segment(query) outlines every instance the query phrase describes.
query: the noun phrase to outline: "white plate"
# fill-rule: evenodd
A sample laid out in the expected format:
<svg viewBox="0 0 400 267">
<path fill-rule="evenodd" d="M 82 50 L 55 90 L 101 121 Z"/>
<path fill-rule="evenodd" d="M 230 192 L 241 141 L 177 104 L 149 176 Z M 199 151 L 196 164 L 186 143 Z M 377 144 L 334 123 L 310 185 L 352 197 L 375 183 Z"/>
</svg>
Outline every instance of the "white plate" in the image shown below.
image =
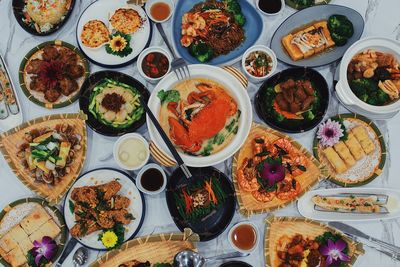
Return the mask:
<svg viewBox="0 0 400 267">
<path fill-rule="evenodd" d="M 400 191 L 383 188 L 338 188 L 336 189 L 326 189 L 310 191 L 298 200 L 298 209 L 301 215 L 314 220 L 327 221 L 370 221 L 396 218 L 400 216 Z M 318 211 L 314 209 L 314 204 L 311 200 L 313 196 L 318 195 L 322 196 L 327 195 L 339 194 L 342 193 L 347 193 L 382 194 L 389 195 L 389 203 L 387 206 L 389 210 L 389 214 L 376 214 L 378 213 L 368 214 L 343 213 L 332 211 Z"/>
<path fill-rule="evenodd" d="M 85 55 L 90 60 L 95 63 L 107 67 L 120 67 L 134 61 L 141 52 L 147 45 L 149 41 L 151 30 L 150 22 L 143 8 L 136 5 L 127 5 L 127 0 L 98 0 L 92 4 L 85 10 L 84 10 L 79 19 L 76 32 L 78 45 Z M 125 57 L 121 57 L 107 53 L 104 45 L 96 49 L 87 47 L 83 45 L 80 37 L 84 25 L 91 20 L 99 20 L 105 23 L 106 26 L 110 29 L 109 17 L 119 8 L 131 8 L 137 11 L 144 21 L 142 26 L 137 31 L 131 35 L 132 37 L 130 43 L 131 48 L 133 49 L 132 53 Z"/>
<path fill-rule="evenodd" d="M 69 201 L 71 198 L 71 194 L 74 188 L 86 186 L 100 185 L 114 180 L 117 178 L 122 187 L 118 194 L 127 197 L 131 200 L 128 210 L 135 218 L 129 225 L 124 225 L 124 227 L 128 229 L 125 232 L 125 242 L 135 236 L 141 227 L 144 217 L 144 201 L 143 197 L 137 188 L 133 180 L 128 176 L 122 172 L 111 168 L 103 168 L 90 171 L 82 175 L 73 185 L 66 195 L 64 206 L 64 214 L 67 227 L 71 229 L 75 224 L 74 214 L 70 210 L 69 205 Z M 99 230 L 77 240 L 81 243 L 81 244 L 89 248 L 97 250 L 105 250 L 105 248 L 101 241 L 98 240 L 98 235 L 102 232 Z"/>
<path fill-rule="evenodd" d="M 222 150 L 212 155 L 203 157 L 199 156 L 192 156 L 179 152 L 178 152 L 187 166 L 200 167 L 212 166 L 224 161 L 233 155 L 242 145 L 249 134 L 252 122 L 252 108 L 249 96 L 239 81 L 230 74 L 221 68 L 213 66 L 199 64 L 197 65 L 189 65 L 189 69 L 192 77 L 200 77 L 209 79 L 217 82 L 224 86 L 224 87 L 235 100 L 238 104 L 238 108 L 241 112 L 239 123 L 239 130 L 229 145 Z M 149 107 L 155 116 L 158 116 L 161 104 L 157 94 L 160 90 L 171 90 L 178 81 L 174 72 L 171 72 L 161 80 L 153 90 L 148 103 Z M 159 134 L 148 116 L 147 117 L 147 124 L 151 140 L 153 140 L 156 145 L 172 158 L 172 155 Z"/>
</svg>

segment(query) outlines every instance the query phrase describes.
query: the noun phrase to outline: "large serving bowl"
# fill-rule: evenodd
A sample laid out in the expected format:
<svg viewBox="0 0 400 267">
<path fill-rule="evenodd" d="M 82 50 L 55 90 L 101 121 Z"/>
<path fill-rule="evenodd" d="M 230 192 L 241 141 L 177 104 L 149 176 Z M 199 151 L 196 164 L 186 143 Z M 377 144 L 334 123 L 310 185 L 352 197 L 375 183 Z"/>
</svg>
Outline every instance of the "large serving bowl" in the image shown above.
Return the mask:
<svg viewBox="0 0 400 267">
<path fill-rule="evenodd" d="M 192 156 L 178 151 L 183 160 L 188 166 L 199 167 L 211 166 L 219 163 L 230 157 L 240 148 L 247 136 L 250 130 L 252 121 L 252 111 L 250 99 L 246 91 L 239 81 L 230 74 L 221 68 L 212 66 L 198 64 L 200 65 L 189 65 L 189 68 L 192 78 L 205 78 L 216 82 L 222 85 L 225 89 L 235 100 L 241 113 L 237 133 L 228 145 L 220 151 L 214 154 L 207 156 Z M 154 89 L 147 104 L 155 116 L 158 117 L 160 112 L 161 104 L 157 94 L 160 90 L 169 90 L 173 89 L 178 80 L 174 72 L 171 72 L 160 81 Z M 150 137 L 157 147 L 158 147 L 172 158 L 172 156 L 164 142 L 149 118 L 147 118 L 147 124 L 149 131 Z"/>
<path fill-rule="evenodd" d="M 391 39 L 379 37 L 373 37 L 360 40 L 355 43 L 348 49 L 344 55 L 340 65 L 340 79 L 336 86 L 336 93 L 340 101 L 350 110 L 354 112 L 359 113 L 373 119 L 387 119 L 392 117 L 398 113 L 400 109 L 400 101 L 398 100 L 390 104 L 382 106 L 376 106 L 365 103 L 355 95 L 348 84 L 347 75 L 347 69 L 350 62 L 355 55 L 365 50 L 370 49 L 390 53 L 396 56 L 397 60 L 400 61 L 400 43 Z"/>
</svg>

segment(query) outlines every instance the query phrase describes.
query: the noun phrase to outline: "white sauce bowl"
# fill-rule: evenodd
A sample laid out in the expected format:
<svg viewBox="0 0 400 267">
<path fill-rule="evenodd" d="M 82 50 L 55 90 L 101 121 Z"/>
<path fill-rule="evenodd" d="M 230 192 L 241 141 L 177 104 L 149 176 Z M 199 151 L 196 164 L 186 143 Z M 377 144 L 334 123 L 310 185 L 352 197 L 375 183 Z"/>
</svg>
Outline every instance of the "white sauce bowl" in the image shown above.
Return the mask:
<svg viewBox="0 0 400 267">
<path fill-rule="evenodd" d="M 140 169 L 148 162 L 150 154 L 149 145 L 145 138 L 144 138 L 140 135 L 136 133 L 130 133 L 122 136 L 114 143 L 113 150 L 113 155 L 114 159 L 119 167 L 126 170 L 136 170 Z M 143 142 L 145 150 L 146 155 L 142 162 L 139 165 L 135 166 L 128 166 L 122 162 L 119 158 L 119 150 L 121 145 L 124 141 L 130 139 L 135 139 L 140 141 Z"/>
</svg>

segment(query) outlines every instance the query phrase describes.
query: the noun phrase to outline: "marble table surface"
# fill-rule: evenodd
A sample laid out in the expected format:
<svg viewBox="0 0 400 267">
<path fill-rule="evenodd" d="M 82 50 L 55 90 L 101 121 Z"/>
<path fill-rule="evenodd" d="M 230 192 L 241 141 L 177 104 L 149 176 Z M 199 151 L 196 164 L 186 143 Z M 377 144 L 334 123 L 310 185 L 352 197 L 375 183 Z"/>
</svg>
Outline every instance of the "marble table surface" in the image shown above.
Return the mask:
<svg viewBox="0 0 400 267">
<path fill-rule="evenodd" d="M 71 17 L 65 26 L 57 32 L 47 37 L 36 37 L 29 34 L 22 29 L 15 20 L 11 6 L 11 0 L 0 0 L 0 53 L 4 56 L 10 70 L 14 82 L 17 86 L 17 92 L 21 101 L 25 120 L 49 114 L 58 113 L 78 112 L 79 106 L 77 102 L 65 108 L 54 110 L 47 110 L 32 103 L 27 99 L 18 86 L 18 68 L 23 57 L 33 47 L 43 42 L 56 39 L 60 39 L 76 45 L 75 32 L 76 25 L 79 15 L 94 0 L 78 0 Z M 400 40 L 400 0 L 332 0 L 331 3 L 348 6 L 358 11 L 365 18 L 365 29 L 362 37 L 373 36 L 382 36 Z M 400 164 L 400 115 L 388 121 L 382 121 L 376 122 L 385 136 L 389 150 L 389 156 L 384 173 L 365 187 L 387 187 L 400 189 Z M 166 205 L 164 193 L 154 197 L 146 196 L 147 211 L 143 226 L 139 232 L 139 236 L 154 233 L 178 231 L 171 218 Z M 84 171 L 99 167 L 118 167 L 112 159 L 104 162 L 100 160 L 109 154 L 116 139 L 105 137 L 88 129 L 88 148 Z M 34 195 L 17 179 L 10 169 L 2 156 L 0 156 L 0 209 L 17 199 Z M 400 246 L 400 219 L 384 221 L 352 223 L 352 225 L 372 236 Z M 358 259 L 355 266 L 400 266 L 400 262 L 396 262 L 384 255 L 365 246 L 365 254 Z M 208 256 L 232 251 L 228 242 L 227 230 L 216 239 L 208 242 L 197 244 L 200 252 Z M 281 22 L 296 11 L 286 6 L 284 12 L 274 17 L 264 17 L 265 30 L 258 43 L 269 44 L 272 35 Z M 256 267 L 264 266 L 263 245 L 261 241 L 258 247 L 245 261 Z M 297 140 L 311 150 L 315 129 L 307 133 L 291 135 Z M 136 64 L 118 70 L 134 77 L 144 83 L 151 91 L 155 85 L 148 84 L 137 72 Z M 337 63 L 316 69 L 327 79 L 328 84 L 332 84 L 333 76 Z M 333 95 L 327 116 L 331 116 L 347 110 L 340 106 Z M 295 205 L 295 203 L 274 213 L 276 215 L 300 216 Z M 264 220 L 267 214 L 252 216 L 250 220 L 257 225 L 260 233 L 264 235 Z M 158 33 L 154 29 L 151 46 L 165 46 Z M 230 175 L 230 160 L 216 166 Z M 250 84 L 248 88 L 248 94 L 252 97 L 260 85 Z M 247 219 L 236 213 L 230 225 Z M 100 252 L 90 251 L 89 262 L 100 256 Z M 63 266 L 72 266 L 72 253 L 66 260 Z M 328 182 L 322 182 L 316 187 L 334 187 Z M 103 68 L 91 64 L 91 72 L 99 71 Z M 170 21 L 164 24 L 166 32 L 170 33 L 171 25 Z M 138 131 L 148 137 L 146 125 Z M 278 67 L 278 71 L 288 67 L 280 63 Z M 207 264 L 211 266 L 218 266 L 219 262 Z M 260 121 L 255 114 L 254 121 Z"/>
</svg>

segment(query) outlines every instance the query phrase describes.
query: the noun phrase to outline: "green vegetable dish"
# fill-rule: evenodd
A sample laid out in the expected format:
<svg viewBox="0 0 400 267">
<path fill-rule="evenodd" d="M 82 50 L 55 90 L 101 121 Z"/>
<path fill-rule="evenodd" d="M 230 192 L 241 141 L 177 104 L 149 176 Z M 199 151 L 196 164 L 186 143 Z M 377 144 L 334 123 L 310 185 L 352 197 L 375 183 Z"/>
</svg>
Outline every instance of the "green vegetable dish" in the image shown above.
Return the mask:
<svg viewBox="0 0 400 267">
<path fill-rule="evenodd" d="M 354 33 L 354 30 L 352 22 L 345 16 L 343 15 L 339 15 L 335 14 L 335 15 L 330 16 L 327 23 L 330 34 L 336 46 L 343 46 L 347 43 L 348 39 L 352 37 Z"/>
<path fill-rule="evenodd" d="M 140 104 L 139 98 L 141 96 L 138 90 L 131 86 L 112 79 L 105 78 L 98 85 L 94 87 L 90 96 L 88 110 L 98 121 L 107 126 L 118 129 L 124 129 L 129 127 L 141 118 L 144 113 L 144 109 Z"/>
<path fill-rule="evenodd" d="M 209 0 L 196 4 L 193 8 L 182 17 L 182 36 L 180 41 L 182 46 L 187 47 L 190 54 L 201 62 L 206 62 L 220 55 L 226 55 L 238 47 L 245 39 L 245 32 L 242 26 L 246 23 L 246 19 L 242 13 L 240 4 L 238 0 L 224 0 L 220 1 L 214 0 Z"/>
</svg>

